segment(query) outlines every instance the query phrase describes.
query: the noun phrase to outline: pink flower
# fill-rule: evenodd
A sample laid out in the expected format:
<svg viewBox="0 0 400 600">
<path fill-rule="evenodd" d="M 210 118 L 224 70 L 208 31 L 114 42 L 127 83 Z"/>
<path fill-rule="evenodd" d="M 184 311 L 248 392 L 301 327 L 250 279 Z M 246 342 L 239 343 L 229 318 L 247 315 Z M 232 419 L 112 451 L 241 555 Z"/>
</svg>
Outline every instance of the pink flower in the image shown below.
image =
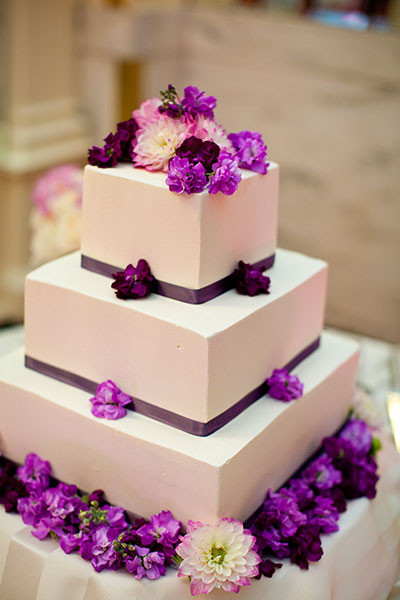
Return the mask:
<svg viewBox="0 0 400 600">
<path fill-rule="evenodd" d="M 159 106 L 161 106 L 161 99 L 154 97 L 147 100 L 141 104 L 140 108 L 133 111 L 132 115 L 138 124 L 139 128 L 145 128 L 148 124 L 158 120 L 161 116 L 158 110 Z"/>
<path fill-rule="evenodd" d="M 255 539 L 243 526 L 241 522 L 231 519 L 221 518 L 214 526 L 198 522 L 188 521 L 188 533 L 182 537 L 182 541 L 176 549 L 178 555 L 183 559 L 180 564 L 178 577 L 188 576 L 191 580 L 190 587 L 192 595 L 204 594 L 209 593 L 214 589 L 222 589 L 228 592 L 239 592 L 241 587 L 250 585 L 250 578 L 258 575 L 259 570 L 258 565 L 261 559 L 254 549 Z"/>
<path fill-rule="evenodd" d="M 199 114 L 196 121 L 196 126 L 193 135 L 204 141 L 211 141 L 217 144 L 221 150 L 225 150 L 235 153 L 232 144 L 228 138 L 225 129 L 214 121 Z"/>
<path fill-rule="evenodd" d="M 50 212 L 54 201 L 66 192 L 73 192 L 76 205 L 80 206 L 82 202 L 82 188 L 83 174 L 82 169 L 72 164 L 65 164 L 51 169 L 38 179 L 33 190 L 33 202 L 41 213 L 46 214 Z"/>
<path fill-rule="evenodd" d="M 189 135 L 187 124 L 181 120 L 169 118 L 168 116 L 162 116 L 156 121 L 150 122 L 137 132 L 137 143 L 134 150 L 136 154 L 135 161 L 135 166 L 140 166 L 144 167 L 148 170 L 167 170 L 170 158 L 174 155 L 175 151 Z"/>
</svg>

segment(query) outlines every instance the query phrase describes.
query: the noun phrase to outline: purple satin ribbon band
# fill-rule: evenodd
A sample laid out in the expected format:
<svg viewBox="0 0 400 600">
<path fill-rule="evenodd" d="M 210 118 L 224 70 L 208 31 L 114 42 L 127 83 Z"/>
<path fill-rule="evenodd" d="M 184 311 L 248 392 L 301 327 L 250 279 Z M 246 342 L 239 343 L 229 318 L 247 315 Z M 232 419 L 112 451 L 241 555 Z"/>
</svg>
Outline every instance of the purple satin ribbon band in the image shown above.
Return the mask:
<svg viewBox="0 0 400 600">
<path fill-rule="evenodd" d="M 154 293 L 179 301 L 192 304 L 201 304 L 213 299 L 226 292 L 234 287 L 234 276 L 233 273 L 226 277 L 209 285 L 199 289 L 192 289 L 170 283 L 155 280 Z M 81 257 L 81 267 L 107 277 L 112 277 L 112 274 L 124 270 L 119 267 L 113 266 L 82 254 Z M 275 258 L 274 254 L 253 264 L 254 267 L 261 267 L 263 271 L 267 270 L 273 266 Z"/>
<path fill-rule="evenodd" d="M 177 414 L 144 401 L 137 398 L 132 398 L 132 405 L 128 405 L 127 408 L 145 416 L 149 417 L 191 434 L 199 436 L 208 436 L 228 423 L 232 420 L 257 400 L 267 393 L 268 387 L 265 381 L 228 409 L 207 423 L 203 423 Z M 38 372 L 83 390 L 94 395 L 99 384 L 83 377 L 43 362 L 29 356 L 25 356 L 25 366 Z M 290 371 L 319 347 L 321 338 L 317 338 L 284 366 Z"/>
</svg>

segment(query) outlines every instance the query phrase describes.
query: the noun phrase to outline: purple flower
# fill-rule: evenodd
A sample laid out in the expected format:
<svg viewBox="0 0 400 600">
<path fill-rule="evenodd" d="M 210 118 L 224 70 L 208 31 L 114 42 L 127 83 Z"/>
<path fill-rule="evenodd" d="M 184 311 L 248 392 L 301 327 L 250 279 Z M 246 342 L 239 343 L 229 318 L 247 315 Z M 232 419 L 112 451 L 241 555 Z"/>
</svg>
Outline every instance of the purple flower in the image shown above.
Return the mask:
<svg viewBox="0 0 400 600">
<path fill-rule="evenodd" d="M 112 277 L 116 280 L 112 283 L 111 287 L 116 290 L 116 296 L 121 299 L 136 299 L 148 296 L 152 290 L 154 282 L 154 278 L 151 273 L 150 268 L 146 260 L 140 259 L 136 267 L 130 264 L 122 271 L 112 274 Z"/>
<path fill-rule="evenodd" d="M 239 260 L 238 267 L 234 272 L 235 285 L 237 292 L 244 295 L 248 295 L 252 297 L 261 293 L 269 294 L 270 280 L 268 276 L 263 275 L 262 267 L 255 267 L 242 261 Z"/>
<path fill-rule="evenodd" d="M 3 504 L 6 512 L 17 512 L 18 500 L 28 496 L 28 491 L 25 485 L 16 475 L 16 467 L 10 463 L 8 461 L 0 471 L 0 504 Z"/>
<path fill-rule="evenodd" d="M 132 118 L 126 121 L 120 122 L 117 125 L 117 131 L 115 135 L 119 139 L 120 145 L 120 149 L 121 153 L 119 159 L 127 161 L 132 161 L 135 155 L 134 150 L 134 144 L 136 137 L 136 133 L 139 128 L 136 119 Z"/>
<path fill-rule="evenodd" d="M 213 172 L 209 181 L 209 193 L 214 194 L 221 192 L 226 195 L 232 195 L 236 190 L 242 178 L 237 159 L 228 152 L 227 151 L 223 151 L 219 154 L 217 162 L 213 164 Z"/>
<path fill-rule="evenodd" d="M 114 569 L 120 567 L 120 557 L 115 551 L 113 543 L 118 537 L 119 531 L 108 526 L 104 525 L 97 528 L 95 530 L 90 536 L 86 536 L 84 541 L 81 544 L 81 548 L 80 552 L 82 557 L 91 561 L 92 565 L 97 572 L 100 572 L 105 569 Z"/>
<path fill-rule="evenodd" d="M 203 115 L 208 118 L 213 119 L 214 117 L 214 110 L 216 106 L 216 98 L 212 96 L 206 96 L 204 92 L 200 92 L 198 88 L 194 86 L 187 86 L 184 90 L 184 96 L 181 103 L 184 114 L 194 119 L 199 115 Z"/>
<path fill-rule="evenodd" d="M 33 453 L 29 453 L 26 457 L 24 464 L 18 468 L 17 473 L 18 477 L 25 485 L 28 491 L 41 491 L 48 488 L 50 481 L 51 466 L 49 462 L 41 460 L 39 456 Z"/>
<path fill-rule="evenodd" d="M 59 483 L 56 487 L 47 489 L 42 495 L 39 500 L 39 505 L 35 507 L 35 512 L 41 511 L 37 521 L 34 525 L 35 528 L 32 534 L 39 539 L 44 539 L 52 531 L 61 536 L 64 527 L 68 527 L 71 523 L 79 523 L 79 514 L 82 508 L 86 506 L 77 494 L 78 491 L 76 486 Z M 31 504 L 30 509 L 32 515 L 34 514 L 32 511 L 33 506 Z"/>
<path fill-rule="evenodd" d="M 217 160 L 220 153 L 220 149 L 218 145 L 211 141 L 203 141 L 199 138 L 194 136 L 190 136 L 176 149 L 176 156 L 188 159 L 190 163 L 195 164 L 199 162 L 204 166 L 206 172 L 209 173 L 212 171 L 212 166 Z"/>
<path fill-rule="evenodd" d="M 261 174 L 266 174 L 269 164 L 266 162 L 267 148 L 263 141 L 260 133 L 247 131 L 241 131 L 243 132 L 229 134 L 228 138 L 233 145 L 236 151 L 236 155 L 239 161 L 239 166 L 242 168 L 249 169 Z"/>
<path fill-rule="evenodd" d="M 268 393 L 270 397 L 286 402 L 296 399 L 302 396 L 303 392 L 303 384 L 296 375 L 290 375 L 286 368 L 274 370 L 271 377 L 266 380 L 269 387 Z"/>
<path fill-rule="evenodd" d="M 371 450 L 372 442 L 372 434 L 370 429 L 366 423 L 358 419 L 350 419 L 342 430 L 339 435 L 342 439 L 347 440 L 353 447 L 356 453 L 367 453 Z"/>
<path fill-rule="evenodd" d="M 88 152 L 88 163 L 91 165 L 97 166 L 101 168 L 115 167 L 122 154 L 120 135 L 111 133 L 105 138 L 104 137 L 105 145 L 101 148 L 94 145 Z"/>
<path fill-rule="evenodd" d="M 307 511 L 308 521 L 310 524 L 316 526 L 321 533 L 328 534 L 337 531 L 339 528 L 337 522 L 339 518 L 339 514 L 333 500 L 329 497 L 321 496 L 317 496 L 314 500 L 312 508 Z"/>
<path fill-rule="evenodd" d="M 170 511 L 162 511 L 161 513 L 152 516 L 149 524 L 144 525 L 137 530 L 137 534 L 141 537 L 141 543 L 147 546 L 151 545 L 155 540 L 162 546 L 167 546 L 171 547 L 179 541 L 179 534 L 181 527 L 181 523 L 174 519 Z"/>
<path fill-rule="evenodd" d="M 302 473 L 301 476 L 302 479 L 319 490 L 327 490 L 342 482 L 342 473 L 334 467 L 333 463 L 331 458 L 325 454 L 324 454 L 313 461 Z"/>
<path fill-rule="evenodd" d="M 292 497 L 279 493 L 272 493 L 269 491 L 261 513 L 257 516 L 252 525 L 251 530 L 257 541 L 257 547 L 259 551 L 266 550 L 272 551 L 279 558 L 289 557 L 290 553 L 289 541 L 295 534 L 300 526 L 306 523 L 307 519 L 305 515 L 301 512 L 297 503 Z"/>
<path fill-rule="evenodd" d="M 127 413 L 125 406 L 132 402 L 132 398 L 128 395 L 122 392 L 111 380 L 107 380 L 99 385 L 96 391 L 96 395 L 92 398 L 90 400 L 92 407 L 91 411 L 94 416 L 101 418 L 105 418 L 109 420 L 114 420 L 124 417 Z"/>
<path fill-rule="evenodd" d="M 186 194 L 199 193 L 203 191 L 207 184 L 206 170 L 203 165 L 199 162 L 195 164 L 190 163 L 188 159 L 175 156 L 169 162 L 169 168 L 168 175 L 166 179 L 166 183 L 171 191 L 180 194 L 185 192 Z"/>
<path fill-rule="evenodd" d="M 47 514 L 46 506 L 40 491 L 38 494 L 33 493 L 28 497 L 23 497 L 18 500 L 18 512 L 22 518 L 23 522 L 28 525 L 35 527 L 39 524 L 40 520 Z"/>
<path fill-rule="evenodd" d="M 271 560 L 269 559 L 265 559 L 260 562 L 258 566 L 259 568 L 259 573 L 255 578 L 255 579 L 259 579 L 263 576 L 270 578 L 273 576 L 276 570 L 282 567 L 282 563 L 275 563 Z"/>
<path fill-rule="evenodd" d="M 295 535 L 291 541 L 290 548 L 290 558 L 291 562 L 298 565 L 302 569 L 309 569 L 309 561 L 317 562 L 322 557 L 323 553 L 318 528 L 314 525 L 306 524 L 299 527 Z"/>
<path fill-rule="evenodd" d="M 133 559 L 128 558 L 125 563 L 127 570 L 131 573 L 135 574 L 135 578 L 141 580 L 144 576 L 151 580 L 155 580 L 164 575 L 166 570 L 164 562 L 165 562 L 165 558 L 163 554 L 159 552 L 151 552 L 149 548 L 136 546 L 136 555 Z"/>
</svg>

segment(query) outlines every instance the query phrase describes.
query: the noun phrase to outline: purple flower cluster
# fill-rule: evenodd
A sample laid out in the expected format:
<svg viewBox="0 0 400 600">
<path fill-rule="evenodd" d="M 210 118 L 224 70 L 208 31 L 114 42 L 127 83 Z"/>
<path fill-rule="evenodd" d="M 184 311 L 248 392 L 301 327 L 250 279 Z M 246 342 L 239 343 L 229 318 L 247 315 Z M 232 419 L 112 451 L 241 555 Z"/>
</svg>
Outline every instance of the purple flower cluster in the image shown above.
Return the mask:
<svg viewBox="0 0 400 600">
<path fill-rule="evenodd" d="M 88 150 L 88 160 L 89 164 L 102 168 L 115 167 L 119 161 L 132 161 L 134 158 L 134 148 L 138 127 L 136 119 L 132 118 L 128 120 L 117 124 L 117 131 L 114 133 L 109 133 L 104 139 L 105 144 L 102 147 L 94 146 Z"/>
<path fill-rule="evenodd" d="M 238 161 L 233 155 L 226 151 L 221 151 L 218 145 L 211 141 L 204 141 L 194 136 L 189 136 L 177 149 L 175 155 L 169 162 L 169 169 L 166 183 L 172 192 L 189 194 L 202 192 L 206 187 L 211 195 L 220 192 L 229 196 L 235 192 L 241 179 L 241 175 L 238 165 Z"/>
<path fill-rule="evenodd" d="M 300 380 L 297 375 L 291 375 L 286 368 L 274 370 L 271 377 L 267 379 L 268 391 L 270 397 L 286 402 L 299 398 L 303 395 L 303 384 Z"/>
<path fill-rule="evenodd" d="M 212 120 L 214 117 L 214 110 L 216 106 L 216 98 L 212 96 L 206 96 L 205 92 L 201 92 L 196 86 L 187 86 L 184 90 L 184 97 L 180 98 L 174 86 L 169 84 L 167 90 L 160 92 L 161 96 L 161 104 L 158 109 L 161 114 L 165 114 L 171 118 L 181 118 L 182 116 L 188 119 L 194 119 L 200 115 Z"/>
<path fill-rule="evenodd" d="M 258 550 L 264 553 L 265 569 L 260 566 L 260 572 L 269 577 L 272 567 L 268 562 L 271 557 L 288 558 L 302 569 L 308 569 L 309 563 L 317 561 L 322 557 L 321 535 L 329 534 L 338 530 L 339 513 L 346 509 L 348 499 L 363 497 L 372 498 L 376 495 L 377 467 L 373 454 L 373 445 L 371 431 L 364 422 L 356 419 L 350 419 L 339 434 L 325 439 L 322 451 L 277 493 L 268 492 L 263 508 L 252 523 L 251 532 L 256 537 Z"/>
<path fill-rule="evenodd" d="M 96 391 L 96 395 L 92 398 L 90 400 L 92 407 L 91 411 L 94 416 L 101 418 L 105 418 L 109 420 L 113 420 L 121 418 L 127 414 L 127 410 L 124 407 L 132 402 L 132 397 L 124 393 L 117 387 L 113 381 L 107 380 L 99 385 Z"/>
<path fill-rule="evenodd" d="M 261 174 L 266 174 L 269 164 L 266 162 L 267 148 L 263 141 L 260 133 L 256 132 L 251 132 L 246 130 L 241 132 L 228 134 L 228 137 L 236 151 L 236 158 L 237 156 L 240 168 L 248 169 Z"/>
<path fill-rule="evenodd" d="M 131 263 L 122 271 L 117 272 L 111 275 L 116 280 L 112 283 L 111 287 L 116 290 L 116 296 L 121 299 L 136 299 L 146 297 L 151 293 L 154 283 L 154 278 L 151 273 L 150 268 L 146 260 L 140 259 L 135 268 Z"/>
<path fill-rule="evenodd" d="M 242 261 L 239 261 L 237 270 L 235 269 L 234 274 L 235 286 L 238 293 L 245 295 L 254 296 L 262 293 L 269 294 L 270 278 L 263 274 L 262 267 L 255 267 Z"/>
<path fill-rule="evenodd" d="M 18 468 L 12 463 L 3 459 L 0 468 L 0 501 L 6 508 L 19 513 L 25 523 L 33 528 L 32 534 L 40 540 L 50 536 L 59 540 L 60 546 L 65 553 L 77 552 L 83 559 L 90 561 L 94 569 L 99 572 L 105 569 L 115 570 L 124 568 L 138 579 L 145 577 L 154 580 L 165 574 L 167 566 L 172 565 L 182 532 L 181 523 L 174 519 L 170 511 L 163 511 L 157 515 L 153 515 L 150 520 L 140 519 L 134 522 L 129 522 L 124 510 L 120 507 L 110 505 L 105 502 L 103 490 L 96 490 L 89 496 L 83 497 L 75 486 L 56 482 L 50 478 L 50 464 L 34 454 L 29 454 L 24 464 Z M 18 497 L 9 508 L 9 497 L 15 491 Z"/>
</svg>

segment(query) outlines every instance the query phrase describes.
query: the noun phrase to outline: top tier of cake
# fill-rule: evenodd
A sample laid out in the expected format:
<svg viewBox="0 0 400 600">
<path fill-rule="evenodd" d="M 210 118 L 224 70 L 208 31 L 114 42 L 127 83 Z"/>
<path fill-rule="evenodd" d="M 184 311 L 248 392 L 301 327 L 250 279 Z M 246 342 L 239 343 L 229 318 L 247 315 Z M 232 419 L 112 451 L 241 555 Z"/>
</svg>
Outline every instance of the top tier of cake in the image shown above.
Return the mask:
<svg viewBox="0 0 400 600">
<path fill-rule="evenodd" d="M 92 166 L 85 167 L 84 183 L 82 246 L 83 261 L 102 272 L 111 273 L 110 266 L 118 271 L 142 258 L 147 259 L 156 280 L 192 290 L 202 289 L 230 275 L 240 260 L 254 264 L 270 258 L 269 266 L 275 253 L 277 234 L 279 169 L 275 163 L 271 163 L 267 175 L 261 175 L 248 170 L 242 170 L 242 180 L 236 192 L 232 195 L 201 193 L 189 195 L 170 192 L 165 182 L 165 173 L 133 168 L 131 164 L 121 163 L 117 167 L 102 169 Z"/>
</svg>

